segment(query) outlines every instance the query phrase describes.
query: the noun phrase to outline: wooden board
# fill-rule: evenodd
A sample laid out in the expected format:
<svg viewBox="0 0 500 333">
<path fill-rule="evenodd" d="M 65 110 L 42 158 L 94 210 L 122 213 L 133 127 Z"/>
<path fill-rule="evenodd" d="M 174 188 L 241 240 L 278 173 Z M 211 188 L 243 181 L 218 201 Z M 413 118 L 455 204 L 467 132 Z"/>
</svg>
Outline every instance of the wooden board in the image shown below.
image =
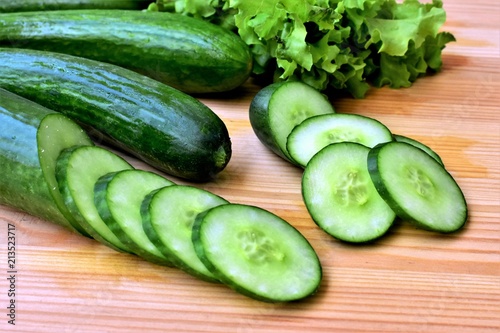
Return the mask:
<svg viewBox="0 0 500 333">
<path fill-rule="evenodd" d="M 444 28 L 454 34 L 458 41 L 445 48 L 443 73 L 419 80 L 412 88 L 396 90 L 386 89 L 373 90 L 364 100 L 342 99 L 334 101 L 338 112 L 357 113 L 374 117 L 385 123 L 395 132 L 419 139 L 436 150 L 465 193 L 470 209 L 470 219 L 463 231 L 449 235 L 441 235 L 418 230 L 403 222 L 395 225 L 387 236 L 370 245 L 354 246 L 338 242 L 318 229 L 311 220 L 303 204 L 300 191 L 301 171 L 272 154 L 259 143 L 249 124 L 247 111 L 251 99 L 259 89 L 250 82 L 233 95 L 222 98 L 203 99 L 226 123 L 233 141 L 233 157 L 227 169 L 214 181 L 200 186 L 235 202 L 256 205 L 276 213 L 298 228 L 309 240 L 318 253 L 324 268 L 324 279 L 318 294 L 301 302 L 289 304 L 268 304 L 243 297 L 224 286 L 200 281 L 176 269 L 159 267 L 132 256 L 115 252 L 91 240 L 75 235 L 57 226 L 3 206 L 0 211 L 0 332 L 304 332 L 500 332 L 500 114 L 500 4 L 495 0 L 447 0 L 444 5 L 449 16 Z M 9 287 L 7 261 L 7 225 L 15 225 L 17 271 L 15 284 L 16 326 L 8 325 Z M 145 164 L 128 157 L 136 167 L 149 169 Z"/>
</svg>

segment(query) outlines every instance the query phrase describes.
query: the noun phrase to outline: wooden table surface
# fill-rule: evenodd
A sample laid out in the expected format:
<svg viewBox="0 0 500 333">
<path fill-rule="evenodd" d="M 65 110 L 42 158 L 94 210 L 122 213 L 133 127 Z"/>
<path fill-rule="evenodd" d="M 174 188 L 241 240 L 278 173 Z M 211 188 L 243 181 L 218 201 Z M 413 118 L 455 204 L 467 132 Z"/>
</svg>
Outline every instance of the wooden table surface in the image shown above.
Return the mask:
<svg viewBox="0 0 500 333">
<path fill-rule="evenodd" d="M 300 191 L 301 172 L 265 149 L 253 133 L 248 120 L 248 105 L 258 88 L 249 82 L 233 96 L 221 99 L 203 99 L 227 124 L 233 143 L 232 161 L 214 182 L 198 185 L 234 202 L 256 205 L 274 212 L 294 225 L 306 236 L 318 253 L 324 269 L 324 279 L 317 294 L 301 302 L 286 304 L 268 304 L 242 296 L 224 286 L 201 281 L 176 269 L 157 266 L 130 255 L 118 253 L 92 240 L 76 235 L 50 223 L 2 206 L 0 212 L 0 331 L 13 332 L 313 332 L 500 332 L 500 10 L 498 0 L 445 0 L 448 17 L 444 29 L 453 33 L 458 41 L 448 45 L 443 54 L 444 67 L 441 73 L 418 80 L 411 88 L 398 90 L 384 89 L 372 90 L 364 100 L 341 99 L 334 101 L 337 112 L 356 113 L 374 117 L 385 123 L 394 132 L 421 140 L 436 150 L 463 190 L 469 204 L 470 220 L 462 231 L 449 235 L 441 235 L 415 229 L 406 222 L 397 223 L 385 237 L 370 245 L 348 245 L 335 240 L 323 232 L 313 223 L 304 206 Z M 7 227 L 9 223 L 16 226 L 16 326 L 8 325 Z M 136 167 L 149 169 L 146 165 L 132 158 L 128 158 Z"/>
</svg>

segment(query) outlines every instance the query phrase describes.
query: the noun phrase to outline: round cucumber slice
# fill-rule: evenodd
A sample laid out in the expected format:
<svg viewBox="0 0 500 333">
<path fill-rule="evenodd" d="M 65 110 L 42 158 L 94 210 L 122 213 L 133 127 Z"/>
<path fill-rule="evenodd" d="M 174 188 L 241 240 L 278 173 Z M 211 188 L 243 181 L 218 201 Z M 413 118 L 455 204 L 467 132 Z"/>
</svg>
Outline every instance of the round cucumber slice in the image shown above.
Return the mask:
<svg viewBox="0 0 500 333">
<path fill-rule="evenodd" d="M 392 134 L 387 127 L 375 119 L 359 115 L 333 113 L 314 116 L 306 119 L 294 128 L 287 139 L 287 149 L 292 159 L 301 166 L 305 167 L 311 158 L 319 151 L 326 146 L 332 143 L 343 142 L 353 142 L 361 144 L 371 148 L 380 143 L 392 141 Z"/>
<path fill-rule="evenodd" d="M 298 81 L 286 81 L 271 84 L 260 90 L 252 100 L 249 110 L 249 116 L 251 125 L 255 133 L 261 142 L 268 148 L 279 156 L 292 163 L 296 163 L 291 158 L 287 150 L 286 145 L 287 138 L 293 128 L 307 118 L 316 115 L 335 112 L 334 108 L 325 96 L 315 89 L 305 83 Z"/>
<path fill-rule="evenodd" d="M 396 217 L 395 213 L 379 195 L 370 178 L 366 164 L 369 148 L 360 144 L 348 142 L 330 144 L 313 156 L 304 171 L 302 182 L 302 193 L 305 204 L 312 218 L 319 227 L 337 239 L 348 242 L 358 243 L 371 241 L 380 237 L 388 231 Z"/>
<path fill-rule="evenodd" d="M 136 254 L 141 257 L 151 262 L 173 267 L 172 261 L 169 257 L 164 255 L 150 240 L 143 229 L 141 210 L 141 205 L 146 195 L 155 190 L 167 186 L 175 185 L 173 182 L 153 172 L 135 169 L 130 169 L 109 173 L 99 178 L 94 187 L 94 202 L 102 219 L 118 238 Z"/>
<path fill-rule="evenodd" d="M 460 188 L 449 172 L 437 161 L 427 153 L 411 144 L 395 141 L 378 145 L 371 150 L 368 157 L 368 166 L 371 178 L 380 194 L 400 217 L 408 220 L 425 229 L 445 233 L 453 232 L 461 228 L 467 220 L 468 211 L 465 198 Z"/>
<path fill-rule="evenodd" d="M 141 207 L 141 213 L 143 220 L 143 227 L 150 240 L 167 256 L 173 259 L 173 263 L 179 268 L 192 275 L 211 282 L 219 282 L 217 278 L 209 271 L 196 255 L 192 240 L 192 227 L 198 214 L 208 209 L 219 205 L 228 203 L 225 199 L 205 190 L 185 185 L 176 185 L 162 188 L 146 196 Z"/>
<path fill-rule="evenodd" d="M 206 267 L 224 283 L 235 290 L 247 296 L 260 300 L 270 302 L 285 302 L 301 299 L 312 294 L 318 289 L 322 276 L 322 269 L 317 255 L 313 248 L 300 232 L 284 220 L 270 212 L 257 207 L 239 204 L 224 204 L 208 210 L 198 216 L 193 227 L 193 242 L 197 254 Z"/>
</svg>

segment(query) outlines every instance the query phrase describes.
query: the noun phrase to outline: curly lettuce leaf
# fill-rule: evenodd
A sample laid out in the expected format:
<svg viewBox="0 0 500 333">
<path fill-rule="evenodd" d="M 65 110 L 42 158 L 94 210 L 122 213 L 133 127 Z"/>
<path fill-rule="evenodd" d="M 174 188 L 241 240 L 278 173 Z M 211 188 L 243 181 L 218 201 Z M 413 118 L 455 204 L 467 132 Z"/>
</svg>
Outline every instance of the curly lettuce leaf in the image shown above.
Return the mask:
<svg viewBox="0 0 500 333">
<path fill-rule="evenodd" d="M 322 91 L 331 89 L 348 91 L 355 98 L 363 98 L 371 86 L 380 87 L 387 85 L 394 88 L 409 87 L 418 78 L 430 71 L 439 71 L 442 65 L 441 53 L 446 44 L 455 40 L 452 34 L 439 31 L 447 18 L 441 0 L 423 3 L 418 0 L 288 0 L 157 0 L 158 8 L 192 16 L 222 25 L 236 32 L 252 49 L 254 60 L 254 76 L 271 77 L 273 81 L 284 80 L 301 80 Z"/>
</svg>

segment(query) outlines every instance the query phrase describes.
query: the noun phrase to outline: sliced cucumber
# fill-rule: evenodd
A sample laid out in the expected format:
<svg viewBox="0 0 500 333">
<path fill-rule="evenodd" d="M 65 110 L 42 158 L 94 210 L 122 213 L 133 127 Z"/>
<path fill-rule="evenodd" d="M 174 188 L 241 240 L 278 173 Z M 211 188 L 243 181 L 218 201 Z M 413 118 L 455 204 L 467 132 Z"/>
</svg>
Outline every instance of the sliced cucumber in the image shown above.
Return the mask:
<svg viewBox="0 0 500 333">
<path fill-rule="evenodd" d="M 294 128 L 287 139 L 287 150 L 294 161 L 300 166 L 305 167 L 312 156 L 329 144 L 340 142 L 353 142 L 361 144 L 371 148 L 380 143 L 391 141 L 393 140 L 390 130 L 384 125 L 375 119 L 355 114 L 343 114 L 333 113 L 314 116 L 306 119 Z"/>
<path fill-rule="evenodd" d="M 370 148 L 357 143 L 347 142 L 330 144 L 314 155 L 305 168 L 302 180 L 302 192 L 305 205 L 315 223 L 326 232 L 339 240 L 356 243 L 371 241 L 384 235 L 392 224 L 396 216 L 394 212 L 380 196 L 371 181 L 366 162 Z"/>
<path fill-rule="evenodd" d="M 368 166 L 371 178 L 380 194 L 400 217 L 408 220 L 425 229 L 445 233 L 456 231 L 464 225 L 467 219 L 468 211 L 465 198 L 460 188 L 453 178 L 443 166 L 427 153 L 411 144 L 394 141 L 392 142 L 378 145 L 371 150 L 368 156 Z"/>
<path fill-rule="evenodd" d="M 95 144 L 89 137 L 77 124 L 62 114 L 54 113 L 46 116 L 41 122 L 37 131 L 37 140 L 38 154 L 41 168 L 45 179 L 48 185 L 49 191 L 61 213 L 76 230 L 84 236 L 91 237 L 85 230 L 75 219 L 64 203 L 64 199 L 60 193 L 56 177 L 56 162 L 59 156 L 64 149 L 73 147 L 86 145 L 91 146 Z"/>
<path fill-rule="evenodd" d="M 113 172 L 106 174 L 99 178 L 94 187 L 94 201 L 100 216 L 110 229 L 118 238 L 123 243 L 136 254 L 151 262 L 172 266 L 172 260 L 164 255 L 150 240 L 143 229 L 141 211 L 141 204 L 146 195 L 155 190 L 165 186 L 169 186 L 175 183 L 155 173 L 143 170 L 131 169 Z"/>
<path fill-rule="evenodd" d="M 309 243 L 298 230 L 279 217 L 265 210 L 252 206 L 237 204 L 227 204 L 214 207 L 197 216 L 193 229 L 193 241 L 197 255 L 210 271 L 224 283 L 235 290 L 245 295 L 259 300 L 271 302 L 283 302 L 301 299 L 312 294 L 318 289 L 322 276 L 322 268 L 316 253 Z"/>
<path fill-rule="evenodd" d="M 143 227 L 152 242 L 168 257 L 172 257 L 175 265 L 188 273 L 205 280 L 214 282 L 218 280 L 205 266 L 196 255 L 192 241 L 192 229 L 196 216 L 200 213 L 208 209 L 219 205 L 228 203 L 225 199 L 205 190 L 185 185 L 171 186 L 165 187 L 148 195 L 144 200 L 141 209 L 143 220 Z"/>
<path fill-rule="evenodd" d="M 97 146 L 78 146 L 63 150 L 56 163 L 55 173 L 59 189 L 63 197 L 66 206 L 77 222 L 90 235 L 98 241 L 116 250 L 123 252 L 132 252 L 131 249 L 121 242 L 101 218 L 94 203 L 94 185 L 101 176 L 111 172 L 126 169 L 134 169 L 129 163 L 120 157 L 105 149 Z"/>
<path fill-rule="evenodd" d="M 441 164 L 444 165 L 444 164 L 440 156 L 433 150 L 428 146 L 424 144 L 421 142 L 409 137 L 401 135 L 395 134 L 393 134 L 393 136 L 394 140 L 400 142 L 404 142 L 412 145 L 423 150 Z"/>
<path fill-rule="evenodd" d="M 316 115 L 335 112 L 334 108 L 325 96 L 315 89 L 305 83 L 297 81 L 282 82 L 274 83 L 260 90 L 252 100 L 249 111 L 249 116 L 252 128 L 259 139 L 264 145 L 278 155 L 292 163 L 294 163 L 289 154 L 286 147 L 287 138 L 293 128 L 307 118 Z"/>
</svg>

